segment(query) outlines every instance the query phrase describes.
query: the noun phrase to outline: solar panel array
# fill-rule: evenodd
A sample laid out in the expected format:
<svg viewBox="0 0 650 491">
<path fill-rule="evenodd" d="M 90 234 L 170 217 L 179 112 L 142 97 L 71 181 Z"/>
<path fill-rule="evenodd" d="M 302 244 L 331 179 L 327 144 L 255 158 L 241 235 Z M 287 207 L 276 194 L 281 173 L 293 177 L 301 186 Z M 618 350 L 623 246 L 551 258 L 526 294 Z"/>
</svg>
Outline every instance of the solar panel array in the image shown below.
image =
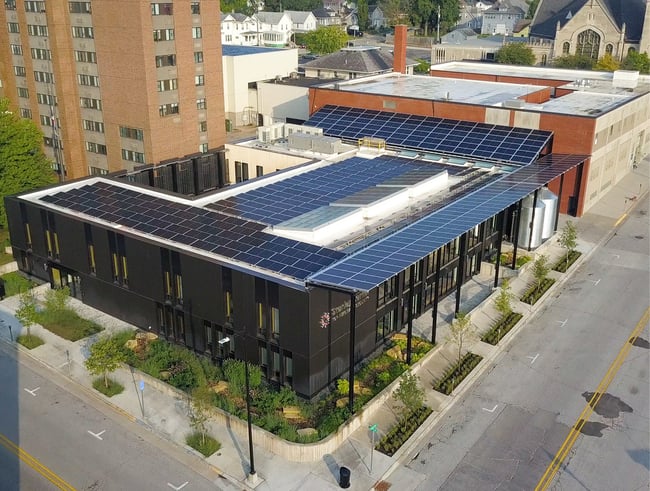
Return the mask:
<svg viewBox="0 0 650 491">
<path fill-rule="evenodd" d="M 304 125 L 321 127 L 326 135 L 356 140 L 365 137 L 383 138 L 390 146 L 460 155 L 480 159 L 491 159 L 526 165 L 535 161 L 553 133 L 546 131 L 437 118 L 338 106 L 327 105 L 312 115 Z"/>
<path fill-rule="evenodd" d="M 446 166 L 390 156 L 381 156 L 373 159 L 353 157 L 338 163 L 326 166 L 246 192 L 208 204 L 209 208 L 228 214 L 242 217 L 271 225 L 276 225 L 374 186 L 395 177 L 404 175 L 418 170 L 436 173 L 446 169 Z"/>
<path fill-rule="evenodd" d="M 557 155 L 550 154 L 538 162 L 518 169 L 466 196 L 462 197 L 436 212 L 431 214 L 383 239 L 368 246 L 313 275 L 308 280 L 314 283 L 361 291 L 368 291 L 467 231 L 503 210 L 545 184 L 583 162 L 587 156 Z"/>
<path fill-rule="evenodd" d="M 264 225 L 239 218 L 150 195 L 102 181 L 80 187 L 44 196 L 39 200 L 99 219 L 179 244 L 192 247 L 274 272 L 303 280 L 313 273 L 343 257 L 343 253 L 329 249 L 277 236 L 263 232 Z"/>
</svg>

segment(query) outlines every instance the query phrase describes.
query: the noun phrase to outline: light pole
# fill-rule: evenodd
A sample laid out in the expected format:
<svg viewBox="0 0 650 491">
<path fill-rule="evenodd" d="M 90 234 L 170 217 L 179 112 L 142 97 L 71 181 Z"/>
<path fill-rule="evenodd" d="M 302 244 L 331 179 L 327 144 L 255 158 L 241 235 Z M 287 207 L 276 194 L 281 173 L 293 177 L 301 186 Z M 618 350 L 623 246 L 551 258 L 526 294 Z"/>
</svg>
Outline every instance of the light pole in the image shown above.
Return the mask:
<svg viewBox="0 0 650 491">
<path fill-rule="evenodd" d="M 218 343 L 220 348 L 220 353 L 221 357 L 220 364 L 223 365 L 223 361 L 225 357 L 224 354 L 224 345 L 230 342 L 230 338 L 227 336 L 217 341 L 219 342 Z"/>
<path fill-rule="evenodd" d="M 245 365 L 245 383 L 246 395 L 247 417 L 248 433 L 249 447 L 250 465 L 249 478 L 253 483 L 256 479 L 256 474 L 254 462 L 254 457 L 252 437 L 252 431 L 250 403 L 249 376 L 249 369 L 248 358 L 246 354 Z"/>
</svg>

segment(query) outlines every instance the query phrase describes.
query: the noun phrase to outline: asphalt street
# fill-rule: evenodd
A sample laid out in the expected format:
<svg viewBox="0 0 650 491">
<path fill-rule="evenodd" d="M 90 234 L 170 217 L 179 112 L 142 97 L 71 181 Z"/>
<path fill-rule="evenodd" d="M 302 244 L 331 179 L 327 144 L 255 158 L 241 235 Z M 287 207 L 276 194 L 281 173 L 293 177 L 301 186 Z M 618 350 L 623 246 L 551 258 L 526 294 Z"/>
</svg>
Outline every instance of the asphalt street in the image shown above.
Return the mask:
<svg viewBox="0 0 650 491">
<path fill-rule="evenodd" d="M 0 346 L 0 490 L 36 490 L 59 489 L 98 490 L 102 491 L 136 489 L 149 490 L 182 489 L 186 491 L 223 489 L 219 484 L 220 478 L 203 460 L 168 443 L 116 413 L 91 396 L 80 393 L 78 387 L 73 395 L 60 375 L 44 370 L 34 361 L 25 357 L 16 358 L 16 353 L 8 347 Z"/>
<path fill-rule="evenodd" d="M 648 308 L 650 273 L 647 196 L 620 226 L 581 266 L 557 294 L 517 336 L 486 373 L 412 454 L 406 471 L 422 475 L 418 490 L 477 490 L 486 489 L 511 490 L 534 489 L 619 352 Z M 647 324 L 633 345 L 600 401 L 586 423 L 554 480 L 551 489 L 600 491 L 648 489 L 650 482 L 649 382 L 650 347 Z"/>
</svg>

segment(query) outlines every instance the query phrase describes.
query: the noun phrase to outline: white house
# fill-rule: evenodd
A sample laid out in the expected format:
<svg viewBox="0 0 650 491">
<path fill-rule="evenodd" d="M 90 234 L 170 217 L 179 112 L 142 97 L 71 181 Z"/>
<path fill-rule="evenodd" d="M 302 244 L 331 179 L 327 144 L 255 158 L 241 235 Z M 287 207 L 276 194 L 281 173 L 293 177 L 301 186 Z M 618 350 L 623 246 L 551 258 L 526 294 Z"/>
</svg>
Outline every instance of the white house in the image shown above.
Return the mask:
<svg viewBox="0 0 650 491">
<path fill-rule="evenodd" d="M 376 29 L 387 26 L 388 24 L 383 12 L 378 5 L 372 5 L 368 7 L 369 15 L 369 24 L 371 28 Z"/>
<path fill-rule="evenodd" d="M 257 28 L 255 19 L 244 14 L 238 13 L 233 13 L 225 14 L 221 13 L 221 40 L 222 44 L 246 45 L 252 46 L 258 44 L 257 39 Z"/>
<path fill-rule="evenodd" d="M 251 17 L 258 23 L 257 30 L 261 33 L 263 45 L 269 47 L 283 47 L 290 43 L 292 34 L 293 34 L 291 17 L 285 12 L 269 12 L 261 11 L 256 13 Z"/>
<path fill-rule="evenodd" d="M 285 10 L 285 14 L 289 15 L 292 22 L 292 30 L 294 33 L 299 32 L 308 32 L 317 29 L 317 20 L 313 13 L 309 11 L 293 11 Z"/>
</svg>

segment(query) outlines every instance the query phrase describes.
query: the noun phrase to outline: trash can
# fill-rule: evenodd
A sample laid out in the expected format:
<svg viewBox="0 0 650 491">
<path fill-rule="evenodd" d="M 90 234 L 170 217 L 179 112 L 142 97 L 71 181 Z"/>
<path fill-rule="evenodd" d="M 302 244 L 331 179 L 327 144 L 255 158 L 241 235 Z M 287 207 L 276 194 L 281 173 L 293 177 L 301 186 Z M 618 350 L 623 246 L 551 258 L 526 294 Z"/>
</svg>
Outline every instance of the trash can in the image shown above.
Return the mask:
<svg viewBox="0 0 650 491">
<path fill-rule="evenodd" d="M 350 477 L 351 473 L 350 469 L 349 469 L 345 467 L 340 467 L 340 469 L 339 484 L 341 488 L 349 488 L 350 486 Z"/>
</svg>

